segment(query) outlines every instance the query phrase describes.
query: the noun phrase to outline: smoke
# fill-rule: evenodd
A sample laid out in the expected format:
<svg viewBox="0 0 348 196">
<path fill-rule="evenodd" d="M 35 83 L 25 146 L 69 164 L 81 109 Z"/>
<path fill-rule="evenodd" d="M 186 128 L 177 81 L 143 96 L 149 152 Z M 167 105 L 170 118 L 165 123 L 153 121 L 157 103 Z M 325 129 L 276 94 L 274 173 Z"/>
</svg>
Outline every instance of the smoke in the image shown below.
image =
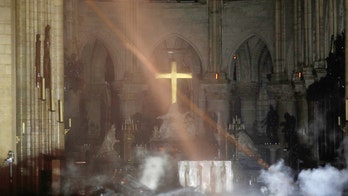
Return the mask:
<svg viewBox="0 0 348 196">
<path fill-rule="evenodd" d="M 262 170 L 261 173 L 260 178 L 264 181 L 270 195 L 283 196 L 291 195 L 291 193 L 293 193 L 295 189 L 295 184 L 291 175 L 291 171 L 290 168 L 285 166 L 283 160 L 282 160 L 275 164 L 276 165 L 271 165 L 268 170 Z"/>
<path fill-rule="evenodd" d="M 63 185 L 63 191 L 62 189 L 63 195 L 67 195 L 71 194 L 74 190 L 80 189 L 82 185 L 76 180 L 81 174 L 78 169 L 74 164 L 70 163 L 68 163 L 65 170 L 62 171 L 62 175 L 65 176 L 66 179 Z"/>
<path fill-rule="evenodd" d="M 164 175 L 166 171 L 166 167 L 167 167 L 169 163 L 168 158 L 166 155 L 161 155 L 163 156 L 157 155 L 159 156 L 150 156 L 146 158 L 143 165 L 142 166 L 142 172 L 140 178 L 140 182 L 152 190 L 156 190 L 158 187 L 160 183 L 160 181 Z"/>
<path fill-rule="evenodd" d="M 348 164 L 348 137 L 346 136 L 343 141 L 342 144 L 338 150 L 340 155 L 344 157 L 346 164 L 347 166 Z"/>
<path fill-rule="evenodd" d="M 295 181 L 290 168 L 284 165 L 284 161 L 282 160 L 277 163 L 273 165 L 267 170 L 262 170 L 261 172 L 260 179 L 262 179 L 267 187 L 267 191 L 263 190 L 261 192 L 268 192 L 269 195 L 282 196 L 308 195 L 309 196 L 338 196 L 342 195 L 344 187 L 348 181 L 348 174 L 347 170 L 339 170 L 329 165 L 313 169 L 304 170 L 299 173 L 297 182 Z"/>
<path fill-rule="evenodd" d="M 205 194 L 197 188 L 189 187 L 184 188 L 178 189 L 164 193 L 161 193 L 155 196 L 189 196 L 187 195 L 192 196 L 205 196 Z"/>
<path fill-rule="evenodd" d="M 267 170 L 262 170 L 259 178 L 263 181 L 265 186 L 258 190 L 252 189 L 252 187 L 238 187 L 237 185 L 233 191 L 233 195 L 247 195 L 280 196 L 338 196 L 342 195 L 344 188 L 348 181 L 348 174 L 347 170 L 339 170 L 336 168 L 329 165 L 313 169 L 304 170 L 299 173 L 296 181 L 291 168 L 285 165 L 283 160 L 281 160 L 275 164 L 270 166 Z M 140 178 L 140 182 L 155 192 L 161 184 L 166 182 L 164 179 L 167 174 L 167 170 L 170 165 L 170 161 L 167 156 L 158 155 L 156 156 L 150 156 L 146 158 L 142 167 L 142 174 Z M 197 190 L 183 187 L 184 188 L 159 194 L 162 196 L 173 195 L 205 195 L 201 192 L 197 192 Z"/>
<path fill-rule="evenodd" d="M 328 196 L 332 196 L 341 195 L 343 191 L 344 186 L 348 179 L 348 175 L 347 170 L 339 170 L 331 166 L 327 165 L 325 167 L 309 170 L 304 170 L 300 173 L 298 178 L 299 186 L 300 190 L 303 195 Z"/>
<path fill-rule="evenodd" d="M 62 172 L 62 176 L 64 176 L 64 181 L 62 189 L 62 195 L 87 195 L 90 193 L 95 193 L 99 191 L 105 191 L 108 186 L 112 183 L 113 178 L 113 170 L 108 170 L 108 174 L 98 168 L 97 169 L 91 168 L 86 164 L 88 163 L 83 163 L 77 164 L 73 162 L 68 162 L 65 169 Z M 105 167 L 109 169 L 107 163 L 99 163 L 101 167 Z M 98 169 L 100 171 L 93 171 Z"/>
</svg>

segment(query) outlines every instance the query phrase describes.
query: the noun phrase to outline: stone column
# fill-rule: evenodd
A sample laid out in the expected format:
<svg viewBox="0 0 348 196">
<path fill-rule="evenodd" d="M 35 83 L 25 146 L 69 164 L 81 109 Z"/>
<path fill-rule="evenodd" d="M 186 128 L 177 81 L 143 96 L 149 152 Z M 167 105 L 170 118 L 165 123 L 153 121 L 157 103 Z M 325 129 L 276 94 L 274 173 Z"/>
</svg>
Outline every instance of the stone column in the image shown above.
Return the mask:
<svg viewBox="0 0 348 196">
<path fill-rule="evenodd" d="M 347 28 L 348 26 L 348 5 L 348 0 L 345 0 L 345 28 L 346 26 L 345 33 L 345 57 L 346 61 L 345 66 L 345 77 L 346 75 L 345 82 L 345 118 L 346 124 L 344 128 L 346 134 L 344 135 L 347 136 L 348 128 L 347 124 L 348 118 L 348 80 L 348 62 L 347 64 L 348 56 L 348 49 L 347 51 L 348 45 L 348 38 L 347 40 L 348 34 Z M 344 155 L 347 161 L 348 159 L 348 145 L 345 145 L 344 150 Z"/>
<path fill-rule="evenodd" d="M 311 0 L 305 0 L 304 5 L 304 26 L 305 38 L 304 42 L 305 48 L 305 66 L 310 66 L 312 62 L 313 64 L 312 53 L 312 42 L 312 7 Z"/>
<path fill-rule="evenodd" d="M 51 60 L 52 64 L 52 89 L 55 89 L 56 94 L 53 94 L 53 100 L 60 100 L 64 102 L 64 52 L 63 39 L 64 41 L 63 34 L 63 17 L 64 19 L 63 10 L 63 0 L 55 0 L 52 4 L 50 10 L 52 10 L 52 31 L 51 35 L 52 39 L 52 44 L 51 48 L 52 52 Z M 61 156 L 64 150 L 64 135 L 65 121 L 57 126 L 57 119 L 59 119 L 58 115 L 61 115 L 57 112 L 52 114 L 51 119 L 52 119 L 51 123 L 56 126 L 53 126 L 53 135 L 54 139 L 52 148 L 55 152 L 52 154 Z M 64 112 L 63 114 L 63 121 L 64 119 Z"/>
<path fill-rule="evenodd" d="M 304 52 L 303 43 L 304 39 L 303 32 L 303 18 L 302 1 L 300 0 L 295 0 L 295 11 L 297 18 L 296 16 L 296 21 L 295 26 L 297 23 L 297 28 L 294 28 L 298 31 L 295 31 L 296 47 L 297 55 L 297 60 L 298 66 L 303 66 L 304 62 L 305 62 L 304 57 Z"/>
<path fill-rule="evenodd" d="M 122 6 L 124 6 L 123 12 L 124 18 L 128 21 L 123 23 L 124 25 L 123 32 L 126 36 L 124 41 L 126 41 L 129 48 L 126 51 L 126 62 L 128 63 L 126 67 L 126 74 L 131 75 L 132 75 L 137 71 L 136 67 L 137 63 L 137 57 L 134 53 L 135 50 L 137 46 L 136 45 L 136 41 L 138 38 L 137 23 L 138 5 L 139 1 L 137 0 L 129 0 L 121 3 Z"/>
<path fill-rule="evenodd" d="M 199 88 L 198 103 L 199 112 L 198 115 L 198 130 L 202 130 L 199 132 L 202 133 L 205 129 L 206 121 L 204 117 L 205 114 L 207 110 L 207 93 L 204 86 Z"/>
<path fill-rule="evenodd" d="M 300 0 L 294 0 L 294 58 L 295 68 L 298 67 L 299 67 L 300 61 L 299 56 L 300 58 L 300 44 L 299 40 L 300 38 L 300 34 L 299 34 L 301 26 L 300 27 L 300 23 L 299 16 L 300 18 L 300 13 L 298 10 L 298 6 L 299 2 L 298 1 Z M 294 70 L 297 71 L 299 70 Z"/>
<path fill-rule="evenodd" d="M 77 39 L 78 33 L 77 35 L 78 19 L 78 15 L 79 11 L 78 6 L 78 1 L 64 1 L 64 17 L 65 15 L 64 22 L 64 27 L 65 31 L 64 32 L 64 36 L 65 40 L 69 40 L 66 42 L 64 42 L 65 46 L 65 51 L 66 55 L 76 54 L 77 56 L 79 51 L 78 46 Z"/>
<path fill-rule="evenodd" d="M 26 92 L 25 94 L 27 88 L 28 82 L 26 81 L 25 72 L 27 72 L 25 64 L 24 65 L 25 59 L 25 55 L 19 51 L 26 50 L 22 44 L 15 44 L 16 60 L 17 65 L 15 70 L 16 86 L 16 98 L 17 96 L 16 103 L 17 107 L 16 108 L 16 115 L 17 113 L 16 119 L 22 123 L 26 126 L 28 126 L 30 118 L 27 112 L 26 106 L 28 101 L 26 98 Z M 22 170 L 28 172 L 27 168 L 25 166 L 24 161 L 28 153 L 27 146 L 28 146 L 27 141 L 26 135 L 29 134 L 29 131 L 25 131 L 25 132 L 20 139 L 22 140 L 17 143 L 17 151 L 14 152 L 17 158 L 16 162 L 18 163 L 18 170 Z M 16 24 L 14 31 L 16 34 L 14 35 L 17 42 L 21 43 L 25 43 L 24 32 L 25 28 L 24 21 L 20 19 L 24 16 L 18 15 L 16 19 L 17 26 Z M 24 175 L 18 175 L 18 186 L 23 187 L 26 185 L 25 179 Z M 15 13 L 25 13 L 25 7 L 21 6 L 17 6 L 17 2 L 11 5 L 16 8 Z M 21 133 L 18 133 L 19 123 L 16 123 L 17 137 Z M 28 130 L 25 127 L 24 130 Z"/>
<path fill-rule="evenodd" d="M 324 8 L 325 10 L 324 4 L 324 0 L 319 0 L 319 11 L 318 15 L 320 16 L 319 32 L 319 36 L 320 44 L 319 42 L 320 52 L 320 59 L 325 60 L 327 54 L 325 48 L 326 43 L 322 40 L 325 40 L 325 31 Z"/>
<path fill-rule="evenodd" d="M 344 120 L 348 121 L 348 61 L 348 42 L 348 29 L 347 31 L 348 25 L 348 0 L 345 0 L 345 20 L 346 18 L 345 23 L 346 28 L 345 33 L 345 57 L 346 61 L 345 68 L 345 77 L 346 75 L 345 82 L 345 94 L 346 104 L 345 102 L 346 107 L 345 111 L 346 119 Z"/>
<path fill-rule="evenodd" d="M 329 19 L 328 23 L 329 29 L 329 35 L 332 36 L 330 35 L 336 36 L 336 30 L 335 13 L 335 1 L 329 1 L 327 2 L 328 4 L 328 12 L 329 18 L 327 19 Z"/>
<path fill-rule="evenodd" d="M 218 74 L 221 70 L 222 64 L 222 56 L 221 52 L 222 48 L 222 16 L 223 4 L 223 0 L 209 0 L 208 3 L 208 12 L 209 28 L 208 26 L 209 32 L 209 62 L 207 70 L 208 73 L 214 73 L 218 72 Z"/>
<path fill-rule="evenodd" d="M 270 88 L 272 93 L 276 98 L 277 106 L 277 110 L 279 117 L 279 121 L 282 122 L 284 121 L 284 115 L 287 111 L 290 115 L 294 115 L 296 119 L 298 118 L 296 114 L 295 106 L 295 102 L 293 89 L 290 85 L 286 84 L 273 84 L 275 85 L 270 85 Z M 278 134 L 280 145 L 284 145 L 284 134 L 281 132 L 282 128 L 278 129 Z"/>
<path fill-rule="evenodd" d="M 219 158 L 224 159 L 226 158 L 226 142 L 227 142 L 225 137 L 223 137 L 224 133 L 226 133 L 228 120 L 227 118 L 228 114 L 228 98 L 227 83 L 223 82 L 215 81 L 215 83 L 212 83 L 212 81 L 205 81 L 201 86 L 204 90 L 206 93 L 206 108 L 207 112 L 214 112 L 217 116 L 217 131 L 218 131 L 217 135 L 217 139 L 219 143 Z"/>
<path fill-rule="evenodd" d="M 52 170 L 52 166 L 45 164 L 42 155 L 49 156 L 60 156 L 64 148 L 64 125 L 58 122 L 58 112 L 51 110 L 50 103 L 51 94 L 49 89 L 56 90 L 52 96 L 57 104 L 58 99 L 63 101 L 63 82 L 64 84 L 63 62 L 63 0 L 47 1 L 35 0 L 33 1 L 17 1 L 13 3 L 15 14 L 15 31 L 13 37 L 15 41 L 17 79 L 16 83 L 17 99 L 16 123 L 18 134 L 22 136 L 21 141 L 17 146 L 20 158 L 18 167 L 19 167 L 18 179 L 21 190 L 26 190 L 36 192 L 44 185 L 40 181 L 41 171 Z M 35 59 L 43 59 L 44 49 L 45 28 L 48 24 L 51 28 L 47 35 L 49 37 L 49 56 L 51 64 L 51 72 L 45 76 L 41 73 L 40 75 L 51 79 L 51 85 L 44 87 L 42 80 L 38 86 L 37 80 Z M 36 36 L 38 33 L 41 38 L 41 48 L 36 48 Z M 60 184 L 58 183 L 51 187 L 55 191 L 59 189 Z M 48 93 L 46 99 L 40 95 L 43 92 Z M 43 64 L 41 60 L 39 67 L 42 68 Z M 38 49 L 41 53 L 36 57 Z M 43 181 L 48 179 L 41 179 Z"/>
<path fill-rule="evenodd" d="M 35 33 L 34 33 L 37 29 L 33 28 L 37 18 L 33 16 L 34 7 L 28 2 L 24 1 L 25 2 L 17 2 L 14 4 L 15 10 L 17 16 L 16 21 L 16 27 L 14 36 L 16 41 L 15 51 L 16 49 L 16 72 L 17 76 L 16 85 L 17 98 L 16 102 L 17 108 L 16 115 L 17 113 L 17 120 L 16 124 L 17 136 L 21 139 L 17 146 L 18 157 L 20 158 L 18 161 L 19 170 L 24 171 L 23 174 L 19 174 L 18 181 L 20 185 L 18 186 L 28 187 L 34 191 L 38 190 L 38 178 L 34 175 L 36 170 L 38 170 L 38 162 L 36 156 L 38 153 L 38 148 L 41 141 L 39 141 L 38 129 L 35 128 L 35 124 L 40 122 L 42 120 L 39 106 L 42 103 L 37 99 L 38 95 L 36 90 L 36 85 L 32 83 L 34 78 L 36 79 L 35 74 L 32 70 L 31 64 L 34 57 Z M 25 130 L 24 134 L 17 130 Z M 26 18 L 30 18 L 33 17 L 32 20 L 26 20 Z M 31 158 L 31 162 L 26 161 Z M 25 128 L 21 128 L 24 124 Z"/>
<path fill-rule="evenodd" d="M 280 8 L 282 0 L 276 0 L 275 15 L 275 58 L 274 71 L 275 73 L 279 73 L 281 69 L 282 64 L 281 53 L 282 52 L 281 49 L 281 8 Z"/>
<path fill-rule="evenodd" d="M 312 53 L 313 52 L 312 47 L 313 42 L 312 39 L 312 10 L 312 5 L 310 0 L 305 0 L 303 6 L 303 18 L 304 22 L 303 29 L 303 39 L 301 44 L 305 45 L 304 46 L 303 53 L 303 58 L 304 62 L 302 72 L 306 87 L 310 85 L 314 82 L 313 69 L 312 62 L 313 64 Z"/>
<path fill-rule="evenodd" d="M 0 66 L 2 70 L 0 74 L 1 81 L 0 86 L 1 95 L 0 99 L 1 117 L 0 115 L 1 124 L 0 139 L 1 137 L 0 148 L 0 159 L 4 165 L 9 166 L 9 163 L 5 163 L 4 161 L 8 156 L 8 152 L 10 151 L 14 152 L 15 164 L 17 164 L 20 159 L 18 156 L 19 151 L 16 151 L 16 136 L 21 136 L 21 130 L 16 129 L 16 109 L 15 104 L 19 102 L 20 100 L 17 101 L 13 98 L 16 97 L 16 89 L 15 87 L 17 79 L 16 72 L 16 62 L 13 57 L 15 54 L 15 46 L 13 40 L 13 36 L 15 31 L 13 23 L 13 14 L 15 10 L 13 8 L 15 1 L 1 1 L 1 8 L 0 29 L 2 29 L 1 36 L 0 46 L 1 50 L 0 51 L 1 59 Z M 4 167 L 0 172 L 1 179 L 0 190 L 6 190 L 10 186 L 9 169 Z M 7 190 L 10 192 L 2 192 L 3 195 L 11 195 L 10 190 Z"/>
<path fill-rule="evenodd" d="M 315 24 L 316 30 L 316 56 L 317 56 L 316 60 L 321 61 L 319 62 L 324 61 L 326 56 L 324 48 L 324 38 L 325 34 L 324 27 L 324 9 L 323 0 L 318 0 L 315 4 L 315 18 L 316 26 Z"/>
<path fill-rule="evenodd" d="M 310 111 L 306 97 L 306 88 L 304 84 L 303 80 L 294 77 L 293 82 L 295 86 L 295 95 L 294 99 L 296 100 L 295 106 L 295 110 L 297 115 L 297 126 L 298 130 L 302 132 L 303 135 L 304 136 L 300 138 L 303 140 L 299 142 L 307 142 L 308 140 L 308 136 L 303 133 L 308 133 L 309 111 L 308 113 L 309 109 Z"/>
<path fill-rule="evenodd" d="M 321 44 L 322 40 L 320 40 L 320 30 L 321 32 L 320 26 L 321 26 L 320 24 L 321 20 L 320 20 L 322 16 L 320 16 L 321 3 L 322 2 L 318 1 L 316 2 L 315 3 L 315 21 L 315 39 L 315 56 L 314 60 L 317 61 L 320 59 L 320 42 Z"/>
<path fill-rule="evenodd" d="M 315 13 L 314 11 L 315 19 L 315 50 L 314 63 L 314 67 L 316 71 L 318 79 L 319 78 L 324 77 L 326 74 L 326 64 L 325 59 L 326 55 L 324 52 L 325 42 L 322 40 L 325 40 L 324 23 L 325 21 L 323 20 L 324 16 L 323 4 L 323 0 L 320 0 L 315 2 Z"/>
<path fill-rule="evenodd" d="M 333 27 L 333 35 L 335 36 L 339 33 L 341 32 L 338 32 L 338 28 L 337 21 L 338 23 L 337 12 L 338 14 L 337 10 L 338 12 L 337 5 L 337 1 L 331 1 L 332 5 L 332 9 L 333 25 L 332 23 Z"/>
<path fill-rule="evenodd" d="M 284 57 L 285 53 L 284 48 L 284 38 L 285 34 L 284 27 L 285 29 L 284 22 L 284 16 L 285 12 L 284 7 L 284 0 L 276 0 L 275 3 L 275 44 L 274 65 L 274 72 L 272 76 L 272 80 L 276 81 L 280 81 L 285 79 L 284 72 L 284 65 L 285 67 L 284 61 Z"/>
<path fill-rule="evenodd" d="M 256 121 L 256 115 L 257 117 L 256 108 L 257 104 L 256 103 L 257 95 L 259 87 L 257 84 L 253 84 L 252 83 L 248 84 L 245 84 L 238 87 L 238 94 L 240 94 L 241 104 L 241 117 L 240 117 L 245 126 L 246 130 L 249 134 L 253 134 L 253 128 L 254 124 Z"/>
</svg>

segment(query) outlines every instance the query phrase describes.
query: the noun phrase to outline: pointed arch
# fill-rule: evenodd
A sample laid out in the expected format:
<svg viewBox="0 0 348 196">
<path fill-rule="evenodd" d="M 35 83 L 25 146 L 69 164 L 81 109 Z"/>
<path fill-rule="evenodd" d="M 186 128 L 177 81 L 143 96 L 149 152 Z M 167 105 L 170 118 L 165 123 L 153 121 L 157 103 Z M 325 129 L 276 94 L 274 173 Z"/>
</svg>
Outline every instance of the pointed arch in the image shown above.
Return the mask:
<svg viewBox="0 0 348 196">
<path fill-rule="evenodd" d="M 243 40 L 236 50 L 232 55 L 230 64 L 228 68 L 228 75 L 229 79 L 239 82 L 259 82 L 263 81 L 266 76 L 272 73 L 272 68 L 273 66 L 271 54 L 267 45 L 262 39 L 255 35 L 248 36 L 244 41 Z"/>
<path fill-rule="evenodd" d="M 181 110 L 184 112 L 192 110 L 193 104 L 198 104 L 199 85 L 199 81 L 203 73 L 201 59 L 197 51 L 191 43 L 179 35 L 175 34 L 171 34 L 164 37 L 154 46 L 150 58 L 153 65 L 159 73 L 169 73 L 171 70 L 171 61 L 175 61 L 177 65 L 177 71 L 181 73 L 192 73 L 192 79 L 178 79 L 177 90 L 178 88 L 177 101 Z M 166 79 L 157 79 L 152 75 L 145 74 L 148 75 L 149 92 L 148 94 L 155 97 L 150 99 L 156 99 L 156 106 L 151 108 L 160 108 L 156 111 L 160 114 L 167 112 L 171 102 L 170 103 L 171 88 L 169 84 L 170 80 Z"/>
<path fill-rule="evenodd" d="M 186 66 L 189 66 L 192 73 L 198 75 L 202 75 L 203 69 L 202 65 L 201 56 L 198 49 L 196 48 L 194 44 L 189 41 L 189 40 L 178 34 L 169 34 L 162 37 L 154 46 L 152 51 L 153 51 L 150 58 L 153 63 L 160 69 L 161 68 L 157 66 L 162 63 L 155 62 L 157 57 L 158 59 L 158 55 L 163 55 L 165 61 L 171 58 L 178 58 L 182 60 Z M 169 66 L 169 61 L 162 64 L 167 63 Z"/>
<path fill-rule="evenodd" d="M 66 99 L 67 106 L 75 104 L 76 110 L 70 112 L 74 119 L 75 128 L 74 135 L 75 139 L 71 140 L 72 144 L 69 145 L 75 146 L 92 139 L 95 145 L 99 145 L 112 124 L 117 125 L 118 119 L 118 112 L 119 105 L 118 94 L 113 88 L 113 83 L 116 79 L 115 64 L 109 51 L 101 39 L 92 38 L 85 43 L 85 44 L 82 48 L 78 59 L 81 71 L 80 76 L 82 79 L 81 89 L 73 96 L 75 100 Z M 81 139 L 76 143 L 76 138 L 80 138 Z M 72 94 L 70 91 L 66 93 Z"/>
<path fill-rule="evenodd" d="M 112 82 L 115 78 L 115 71 L 113 59 L 108 50 L 105 46 L 103 42 L 98 39 L 88 41 L 83 48 L 82 52 L 80 57 L 83 65 L 84 65 L 84 80 L 89 83 L 97 83 Z"/>
</svg>

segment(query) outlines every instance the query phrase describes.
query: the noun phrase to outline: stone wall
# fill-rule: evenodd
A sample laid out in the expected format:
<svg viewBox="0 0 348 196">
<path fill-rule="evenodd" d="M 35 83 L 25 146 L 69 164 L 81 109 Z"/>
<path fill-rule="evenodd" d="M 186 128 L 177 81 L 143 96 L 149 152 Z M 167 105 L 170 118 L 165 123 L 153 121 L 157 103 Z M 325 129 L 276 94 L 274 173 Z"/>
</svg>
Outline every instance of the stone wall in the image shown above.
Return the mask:
<svg viewBox="0 0 348 196">
<path fill-rule="evenodd" d="M 266 45 L 272 56 L 274 49 L 274 2 L 267 0 L 262 0 L 260 1 L 239 1 L 226 3 L 224 6 L 223 17 L 223 41 L 222 50 L 223 66 L 225 67 L 231 65 L 233 59 L 233 55 L 236 51 L 243 43 L 245 41 L 252 36 L 255 36 L 262 40 Z"/>
<path fill-rule="evenodd" d="M 91 39 L 100 39 L 118 62 L 122 66 L 129 66 L 129 61 L 127 49 L 127 44 L 135 44 L 139 53 L 149 60 L 151 57 L 152 53 L 159 43 L 170 36 L 177 36 L 182 38 L 192 45 L 197 52 L 202 62 L 203 69 L 206 70 L 209 62 L 209 51 L 208 13 L 207 4 L 193 3 L 151 3 L 143 1 L 142 2 L 124 3 L 124 1 L 114 1 L 110 2 L 100 2 L 92 5 L 84 3 L 81 3 L 79 11 L 78 41 L 81 52 L 83 46 Z M 223 30 L 222 39 L 223 67 L 228 66 L 232 60 L 233 54 L 242 43 L 250 37 L 255 35 L 265 43 L 272 54 L 273 48 L 274 26 L 274 2 L 264 1 L 254 1 L 242 2 L 238 1 L 225 3 L 223 9 Z M 127 69 L 124 67 L 120 67 L 116 70 L 120 80 L 123 76 L 123 72 Z M 138 56 L 138 64 L 143 64 L 141 57 Z M 99 14 L 96 10 L 102 11 Z"/>
<path fill-rule="evenodd" d="M 0 145 L 0 160 L 4 160 L 7 156 L 9 150 L 15 151 L 15 145 L 14 116 L 14 105 L 15 101 L 13 98 L 15 94 L 14 88 L 15 84 L 15 69 L 14 62 L 12 56 L 13 56 L 12 25 L 12 19 L 11 0 L 0 0 L 0 91 L 1 95 L 0 100 L 0 122 L 1 126 L 0 135 L 1 140 Z"/>
</svg>

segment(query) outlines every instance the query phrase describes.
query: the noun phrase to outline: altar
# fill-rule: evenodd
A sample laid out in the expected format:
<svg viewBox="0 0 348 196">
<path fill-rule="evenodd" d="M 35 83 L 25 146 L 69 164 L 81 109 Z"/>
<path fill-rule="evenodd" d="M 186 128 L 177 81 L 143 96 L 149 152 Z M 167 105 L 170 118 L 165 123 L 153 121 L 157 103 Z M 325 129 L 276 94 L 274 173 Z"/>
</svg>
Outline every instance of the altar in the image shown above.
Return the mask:
<svg viewBox="0 0 348 196">
<path fill-rule="evenodd" d="M 190 112 L 182 113 L 180 111 L 177 102 L 176 82 L 178 78 L 190 78 L 193 76 L 189 73 L 177 73 L 175 61 L 171 63 L 171 73 L 158 75 L 157 78 L 164 78 L 171 79 L 172 89 L 172 104 L 166 114 L 158 117 L 162 122 L 161 126 L 155 129 L 153 134 L 152 145 L 157 147 L 157 149 L 165 151 L 174 156 L 176 156 L 178 177 L 179 184 L 184 188 L 195 188 L 205 193 L 213 193 L 215 194 L 231 192 L 233 188 L 233 180 L 232 161 L 228 160 L 219 160 L 219 148 L 218 143 L 214 144 L 207 141 L 212 138 L 206 138 L 197 128 L 194 117 Z"/>
<path fill-rule="evenodd" d="M 193 187 L 198 188 L 205 193 L 213 193 L 215 194 L 232 192 L 233 188 L 233 180 L 232 161 L 217 160 L 195 161 L 188 161 L 184 160 L 178 162 L 178 168 L 179 182 L 182 187 Z"/>
</svg>

